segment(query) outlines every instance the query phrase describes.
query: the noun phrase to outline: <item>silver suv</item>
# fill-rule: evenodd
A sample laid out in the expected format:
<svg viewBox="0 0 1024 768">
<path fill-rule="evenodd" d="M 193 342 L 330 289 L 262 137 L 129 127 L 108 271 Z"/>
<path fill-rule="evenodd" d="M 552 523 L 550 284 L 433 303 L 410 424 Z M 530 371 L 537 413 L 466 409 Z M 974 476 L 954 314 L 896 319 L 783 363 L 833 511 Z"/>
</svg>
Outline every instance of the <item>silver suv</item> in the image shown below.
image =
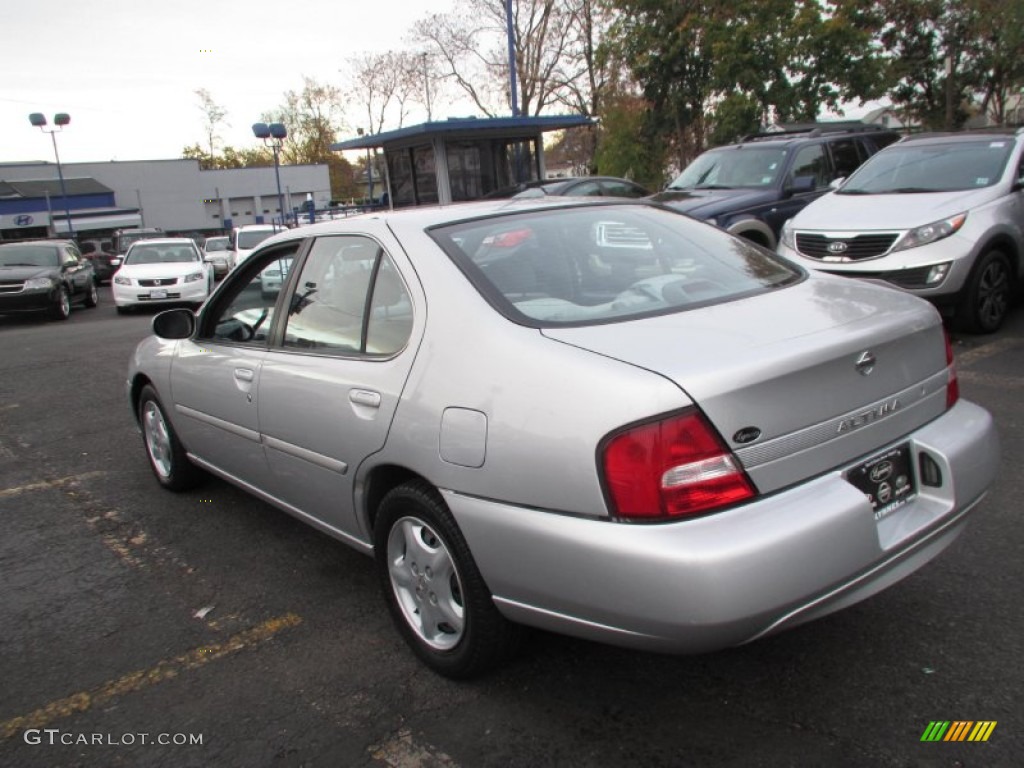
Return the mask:
<svg viewBox="0 0 1024 768">
<path fill-rule="evenodd" d="M 906 138 L 872 157 L 833 192 L 808 205 L 785 225 L 777 252 L 811 269 L 887 283 L 930 300 L 953 316 L 958 326 L 970 332 L 991 333 L 1001 326 L 1024 276 L 1024 128 L 944 134 L 928 134 Z"/>
</svg>

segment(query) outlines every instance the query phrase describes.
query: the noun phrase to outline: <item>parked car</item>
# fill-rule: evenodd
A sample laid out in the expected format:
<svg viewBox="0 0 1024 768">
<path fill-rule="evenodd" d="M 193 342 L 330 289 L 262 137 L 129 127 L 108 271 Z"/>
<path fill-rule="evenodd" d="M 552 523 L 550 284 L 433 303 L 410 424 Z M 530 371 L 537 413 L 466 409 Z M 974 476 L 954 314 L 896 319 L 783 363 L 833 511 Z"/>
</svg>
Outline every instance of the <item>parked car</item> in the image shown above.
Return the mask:
<svg viewBox="0 0 1024 768">
<path fill-rule="evenodd" d="M 275 225 L 247 225 L 234 228 L 230 237 L 230 241 L 233 252 L 233 260 L 235 265 L 241 264 L 262 241 L 281 231 L 282 227 Z"/>
<path fill-rule="evenodd" d="M 115 255 L 112 241 L 99 239 L 80 239 L 78 243 L 81 254 L 92 263 L 94 271 L 94 278 L 99 285 L 110 281 L 120 261 Z"/>
<path fill-rule="evenodd" d="M 934 301 L 968 331 L 988 334 L 1001 327 L 1024 278 L 1024 128 L 943 134 L 924 134 L 910 137 L 876 155 L 833 192 L 810 205 L 788 223 L 778 251 L 811 269 L 878 281 Z"/>
<path fill-rule="evenodd" d="M 145 239 L 159 238 L 165 235 L 162 229 L 153 227 L 147 228 L 125 228 L 115 230 L 112 237 L 113 245 L 116 256 L 122 257 L 126 254 L 131 245 L 140 240 Z M 118 262 L 115 266 L 119 266 Z"/>
<path fill-rule="evenodd" d="M 709 150 L 699 156 L 662 192 L 652 199 L 771 249 L 776 248 L 783 224 L 808 204 L 829 191 L 829 184 L 835 179 L 848 176 L 871 155 L 899 138 L 899 134 L 871 125 L 840 123 L 821 123 L 812 128 L 752 135 L 738 143 Z"/>
<path fill-rule="evenodd" d="M 137 241 L 130 247 L 113 279 L 113 295 L 118 313 L 124 313 L 141 306 L 157 304 L 180 303 L 202 304 L 212 291 L 214 279 L 212 266 L 205 262 L 198 246 L 189 238 L 165 238 Z"/>
<path fill-rule="evenodd" d="M 601 176 L 585 176 L 538 180 L 520 183 L 499 189 L 485 195 L 485 199 L 556 196 L 642 198 L 650 195 L 650 191 L 642 186 L 630 180 L 615 177 Z"/>
<path fill-rule="evenodd" d="M 98 294 L 92 263 L 82 257 L 77 245 L 71 240 L 47 240 L 0 244 L 0 313 L 47 312 L 53 319 L 66 321 L 74 304 L 91 308 L 98 305 Z"/>
<path fill-rule="evenodd" d="M 226 236 L 216 236 L 207 238 L 203 247 L 204 257 L 213 267 L 216 278 L 223 277 L 234 267 L 234 252 L 230 246 L 230 238 Z"/>
<path fill-rule="evenodd" d="M 985 410 L 960 398 L 952 352 L 937 311 L 923 300 L 878 286 L 807 272 L 752 244 L 663 207 L 635 201 L 589 201 L 543 198 L 411 209 L 312 225 L 275 235 L 232 272 L 202 310 L 161 312 L 129 363 L 127 392 L 155 478 L 170 491 L 190 488 L 206 469 L 374 557 L 387 604 L 402 636 L 425 663 L 445 676 L 464 677 L 486 670 L 516 648 L 523 624 L 632 647 L 675 652 L 705 651 L 750 641 L 860 601 L 916 570 L 953 542 L 993 481 L 1000 453 L 992 419 Z M 261 295 L 261 272 L 279 259 L 295 260 L 277 296 Z"/>
<path fill-rule="evenodd" d="M 261 292 L 264 298 L 268 298 L 277 294 L 286 278 L 292 262 L 292 258 L 283 258 L 273 262 L 262 270 L 260 274 Z"/>
</svg>

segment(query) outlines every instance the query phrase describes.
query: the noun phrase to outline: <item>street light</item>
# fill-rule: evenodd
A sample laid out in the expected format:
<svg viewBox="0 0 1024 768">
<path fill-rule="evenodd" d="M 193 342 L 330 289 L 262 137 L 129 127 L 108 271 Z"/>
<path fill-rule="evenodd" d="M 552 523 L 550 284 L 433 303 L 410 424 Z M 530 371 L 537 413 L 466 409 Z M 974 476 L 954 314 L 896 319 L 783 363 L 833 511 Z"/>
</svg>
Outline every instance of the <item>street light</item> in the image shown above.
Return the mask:
<svg viewBox="0 0 1024 768">
<path fill-rule="evenodd" d="M 287 134 L 286 127 L 281 123 L 255 123 L 252 127 L 255 137 L 263 140 L 265 145 L 269 146 L 273 150 L 275 173 L 279 203 L 279 208 L 282 226 L 285 222 L 285 212 L 279 172 L 279 153 Z"/>
<path fill-rule="evenodd" d="M 66 190 L 55 134 L 61 130 L 70 123 L 70 116 L 66 113 L 55 113 L 54 118 L 55 127 L 47 130 L 47 118 L 41 113 L 33 113 L 28 116 L 31 123 L 42 131 L 51 135 L 56 161 L 61 191 L 63 197 L 69 236 L 74 238 L 75 234 L 71 220 L 69 202 Z"/>
</svg>

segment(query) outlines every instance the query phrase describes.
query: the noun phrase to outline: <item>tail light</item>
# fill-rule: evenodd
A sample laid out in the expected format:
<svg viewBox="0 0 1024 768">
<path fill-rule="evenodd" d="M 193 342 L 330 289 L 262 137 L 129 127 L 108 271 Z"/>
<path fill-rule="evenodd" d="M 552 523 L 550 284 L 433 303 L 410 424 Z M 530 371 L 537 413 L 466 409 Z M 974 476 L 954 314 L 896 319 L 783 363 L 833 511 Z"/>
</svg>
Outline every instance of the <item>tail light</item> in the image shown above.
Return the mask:
<svg viewBox="0 0 1024 768">
<path fill-rule="evenodd" d="M 613 435 L 604 443 L 601 458 L 604 479 L 615 515 L 627 518 L 650 519 L 678 518 L 712 511 L 753 497 L 756 492 L 751 482 L 715 431 L 698 411 L 692 409 L 656 422 L 639 425 Z"/>
<path fill-rule="evenodd" d="M 948 331 L 944 328 L 946 360 L 948 375 L 946 390 L 946 405 L 947 409 L 951 408 L 959 399 L 959 387 L 954 358 L 951 340 Z"/>
</svg>

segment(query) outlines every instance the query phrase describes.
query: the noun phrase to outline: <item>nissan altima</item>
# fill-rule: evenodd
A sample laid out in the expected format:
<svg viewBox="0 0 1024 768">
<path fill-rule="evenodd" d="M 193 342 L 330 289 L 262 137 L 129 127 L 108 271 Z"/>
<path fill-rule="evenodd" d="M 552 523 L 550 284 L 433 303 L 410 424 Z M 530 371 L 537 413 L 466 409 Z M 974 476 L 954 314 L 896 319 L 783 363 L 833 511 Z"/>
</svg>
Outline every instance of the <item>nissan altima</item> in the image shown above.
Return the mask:
<svg viewBox="0 0 1024 768">
<path fill-rule="evenodd" d="M 652 203 L 536 199 L 378 213 L 289 230 L 270 238 L 225 279 L 199 313 L 172 309 L 153 318 L 154 335 L 139 343 L 129 366 L 127 392 L 154 476 L 167 489 L 181 492 L 211 472 L 374 558 L 386 603 L 401 636 L 431 669 L 454 678 L 480 674 L 513 654 L 527 625 L 639 649 L 691 653 L 742 644 L 840 609 L 888 587 L 934 558 L 956 538 L 993 481 L 1000 447 L 988 412 L 961 398 L 951 348 L 936 310 L 922 299 L 879 286 L 809 272 L 751 243 Z M 280 289 L 261 291 L 266 269 L 281 269 Z"/>
</svg>

